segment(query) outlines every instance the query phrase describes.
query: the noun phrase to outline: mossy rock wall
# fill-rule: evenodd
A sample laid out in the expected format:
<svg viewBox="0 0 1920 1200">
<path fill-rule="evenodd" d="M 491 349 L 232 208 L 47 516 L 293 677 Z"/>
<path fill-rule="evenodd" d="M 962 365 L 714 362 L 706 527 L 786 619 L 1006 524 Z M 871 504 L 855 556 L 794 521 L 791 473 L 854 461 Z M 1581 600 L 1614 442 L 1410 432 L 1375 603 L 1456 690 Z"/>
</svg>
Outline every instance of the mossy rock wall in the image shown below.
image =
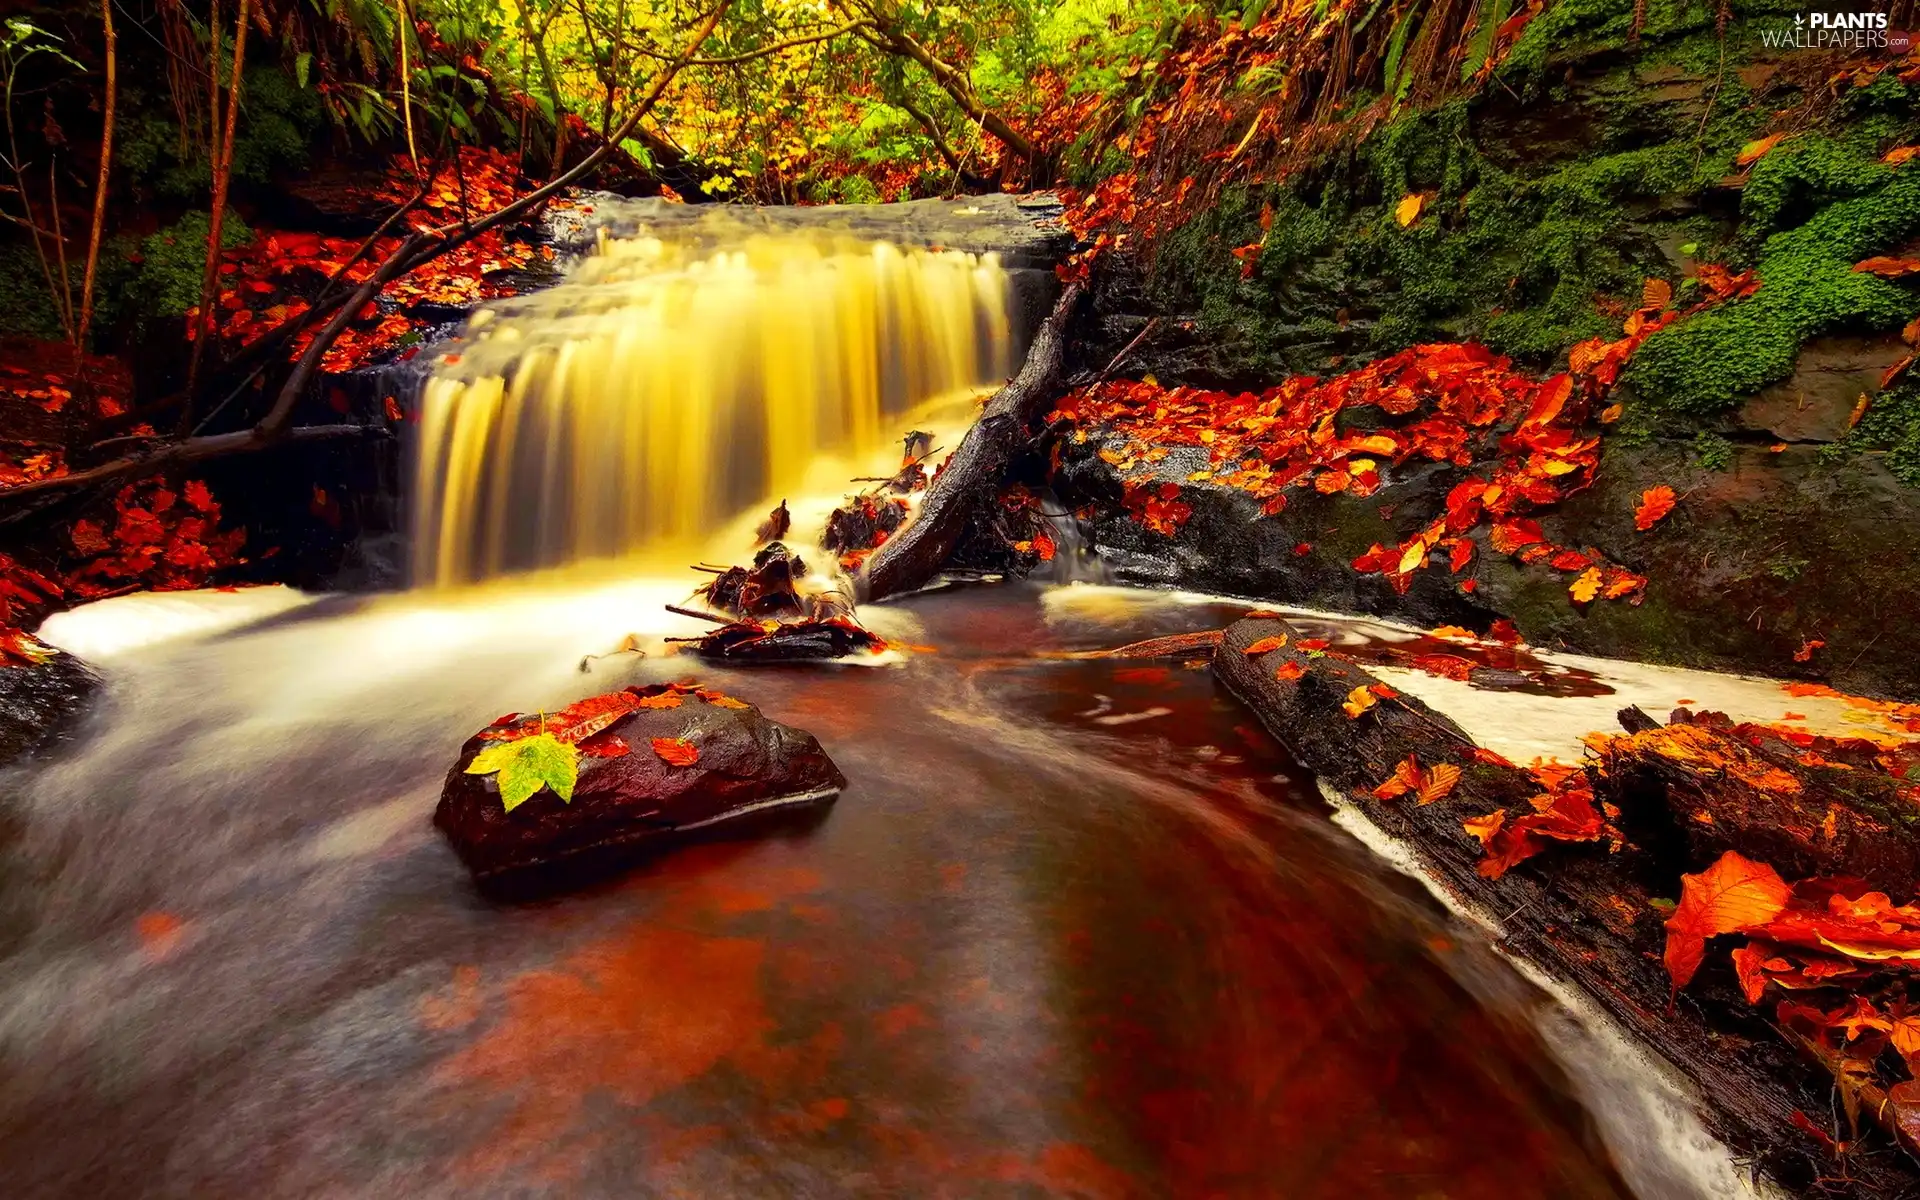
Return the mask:
<svg viewBox="0 0 1920 1200">
<path fill-rule="evenodd" d="M 1567 349 L 1587 337 L 1616 338 L 1650 278 L 1667 282 L 1681 307 L 1703 299 L 1698 264 L 1756 272 L 1759 290 L 1676 323 L 1642 344 L 1618 389 L 1626 416 L 1608 429 L 1599 481 L 1543 520 L 1557 544 L 1596 548 L 1651 578 L 1645 604 L 1572 606 L 1560 575 L 1487 556 L 1480 594 L 1467 600 L 1394 596 L 1379 580 L 1356 582 L 1331 549 L 1348 532 L 1362 543 L 1409 535 L 1445 480 L 1391 480 L 1376 502 L 1310 503 L 1273 521 L 1270 536 L 1216 531 L 1206 542 L 1236 561 L 1312 545 L 1298 560 L 1185 571 L 1180 554 L 1107 527 L 1100 534 L 1144 581 L 1159 572 L 1275 598 L 1434 621 L 1464 605 L 1484 619 L 1507 614 L 1539 644 L 1686 665 L 1814 678 L 1880 694 L 1920 697 L 1920 549 L 1920 376 L 1883 389 L 1880 376 L 1907 352 L 1897 334 L 1920 313 L 1920 277 L 1890 279 L 1852 269 L 1865 257 L 1920 253 L 1920 162 L 1884 163 L 1888 150 L 1920 142 L 1920 90 L 1889 71 L 1837 88 L 1834 76 L 1865 61 L 1761 46 L 1760 29 L 1790 21 L 1793 7 L 1740 5 L 1723 41 L 1709 5 L 1647 3 L 1641 38 L 1629 40 L 1630 0 L 1561 0 L 1536 19 L 1494 83 L 1473 99 L 1399 116 L 1328 161 L 1276 183 L 1231 186 L 1150 250 L 1110 262 L 1097 284 L 1082 360 L 1097 371 L 1153 317 L 1159 318 L 1124 369 L 1169 383 L 1259 389 L 1291 374 L 1327 375 L 1422 342 L 1479 340 L 1541 374 L 1565 368 Z M 1684 494 L 1673 518 L 1644 536 L 1631 524 L 1640 491 L 1663 482 Z M 1393 209 L 1409 193 L 1424 198 L 1419 218 L 1402 227 Z M 1743 152 L 1774 131 L 1789 131 L 1757 158 Z M 1828 643 L 1804 664 L 1792 655 L 1808 639 Z M 1373 512 L 1400 502 L 1390 531 Z"/>
</svg>

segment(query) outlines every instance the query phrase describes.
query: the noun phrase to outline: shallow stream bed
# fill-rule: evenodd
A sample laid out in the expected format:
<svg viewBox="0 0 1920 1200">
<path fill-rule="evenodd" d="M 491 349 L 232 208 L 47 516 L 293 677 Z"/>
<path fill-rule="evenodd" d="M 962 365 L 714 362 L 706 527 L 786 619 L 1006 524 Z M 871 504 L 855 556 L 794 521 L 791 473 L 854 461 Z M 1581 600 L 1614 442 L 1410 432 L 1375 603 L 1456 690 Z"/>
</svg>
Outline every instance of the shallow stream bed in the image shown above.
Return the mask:
<svg viewBox="0 0 1920 1200">
<path fill-rule="evenodd" d="M 459 599 L 307 600 L 279 591 L 154 599 L 63 616 L 47 634 L 100 661 L 108 695 L 63 753 L 0 778 L 0 1190 L 9 1197 L 379 1195 L 1589 1197 L 1726 1192 L 1731 1171 L 1669 1128 L 1588 1108 L 1640 1110 L 1627 1082 L 1569 1078 L 1555 1007 L 1407 879 L 1331 823 L 1317 790 L 1199 666 L 1056 656 L 1225 624 L 1246 607 L 1106 589 L 974 588 L 871 611 L 883 633 L 924 648 L 889 666 L 723 670 L 682 655 L 578 661 L 636 627 L 658 634 L 663 584 L 607 582 Z M 769 838 L 686 847 L 587 894 L 513 908 L 482 901 L 428 822 L 442 777 L 465 736 L 491 719 L 638 682 L 689 677 L 711 683 L 817 735 L 851 783 L 822 821 Z M 1358 640 L 1391 631 L 1334 620 L 1326 631 Z"/>
</svg>

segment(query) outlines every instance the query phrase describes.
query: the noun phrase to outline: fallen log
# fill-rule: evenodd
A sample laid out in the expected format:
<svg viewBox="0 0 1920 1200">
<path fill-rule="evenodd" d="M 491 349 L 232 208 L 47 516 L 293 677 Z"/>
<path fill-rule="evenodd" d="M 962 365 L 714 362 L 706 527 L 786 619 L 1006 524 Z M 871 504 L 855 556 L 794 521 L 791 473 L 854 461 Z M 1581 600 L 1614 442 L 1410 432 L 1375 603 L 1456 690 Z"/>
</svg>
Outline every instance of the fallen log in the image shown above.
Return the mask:
<svg viewBox="0 0 1920 1200">
<path fill-rule="evenodd" d="M 1711 962 L 1677 998 L 1662 963 L 1665 910 L 1651 903 L 1677 896 L 1680 872 L 1698 868 L 1666 803 L 1632 798 L 1615 819 L 1626 840 L 1616 851 L 1604 840 L 1554 846 L 1494 879 L 1482 874 L 1483 849 L 1462 823 L 1498 812 L 1528 813 L 1544 785 L 1532 775 L 1482 750 L 1447 717 L 1390 688 L 1369 705 L 1354 692 L 1379 687 L 1379 679 L 1317 642 L 1302 650 L 1300 635 L 1282 620 L 1253 618 L 1229 626 L 1214 657 L 1214 674 L 1287 750 L 1378 829 L 1412 852 L 1425 876 L 1494 929 L 1507 951 L 1590 997 L 1639 1042 L 1691 1080 L 1705 1128 L 1795 1194 L 1812 1195 L 1837 1174 L 1846 1176 L 1846 1195 L 1876 1199 L 1913 1196 L 1920 1173 L 1889 1140 L 1857 1144 L 1836 1164 L 1806 1114 L 1825 1123 L 1833 1081 L 1809 1069 L 1795 1046 L 1744 997 L 1730 967 Z M 1456 786 L 1428 804 L 1388 786 L 1409 757 L 1428 771 L 1443 765 L 1461 769 Z"/>
<path fill-rule="evenodd" d="M 876 600 L 918 587 L 940 570 L 956 547 L 973 507 L 998 486 L 1010 461 L 1045 405 L 1055 398 L 1065 344 L 1065 328 L 1083 291 L 1082 284 L 1068 284 L 1035 337 L 1020 372 L 988 401 L 982 413 L 931 484 L 919 513 L 866 560 L 855 584 L 859 602 Z"/>
<path fill-rule="evenodd" d="M 1628 736 L 1611 738 L 1597 752 L 1601 790 L 1621 806 L 1664 805 L 1688 841 L 1693 863 L 1710 862 L 1729 849 L 1772 866 L 1788 878 L 1853 876 L 1889 893 L 1906 896 L 1920 877 L 1920 835 L 1912 829 L 1912 803 L 1902 796 L 1903 781 L 1879 766 L 1880 748 L 1862 740 L 1801 737 L 1789 740 L 1775 729 L 1710 720 L 1717 714 L 1692 714 L 1682 708 L 1671 725 L 1637 729 Z"/>
</svg>

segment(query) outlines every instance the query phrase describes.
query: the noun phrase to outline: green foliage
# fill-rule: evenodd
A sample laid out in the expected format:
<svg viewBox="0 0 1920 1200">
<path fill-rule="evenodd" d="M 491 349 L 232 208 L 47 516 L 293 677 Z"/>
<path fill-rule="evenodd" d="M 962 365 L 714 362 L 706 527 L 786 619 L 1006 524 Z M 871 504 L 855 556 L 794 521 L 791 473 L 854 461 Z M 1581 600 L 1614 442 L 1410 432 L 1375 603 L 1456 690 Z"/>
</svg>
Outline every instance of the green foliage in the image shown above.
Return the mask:
<svg viewBox="0 0 1920 1200">
<path fill-rule="evenodd" d="M 167 317 L 180 316 L 199 303 L 210 220 L 207 212 L 190 212 L 173 224 L 140 240 L 138 270 L 124 285 L 126 301 L 136 312 Z M 222 246 L 229 249 L 246 244 L 253 235 L 239 215 L 229 208 L 222 222 Z"/>
<path fill-rule="evenodd" d="M 1920 382 L 1909 367 L 1909 375 L 1893 387 L 1875 396 L 1867 412 L 1845 438 L 1825 449 L 1834 460 L 1841 460 L 1859 452 L 1882 451 L 1886 468 L 1906 486 L 1920 488 Z"/>
<path fill-rule="evenodd" d="M 50 295 L 42 267 L 31 246 L 24 242 L 16 242 L 0 247 L 0 334 L 23 336 L 52 340 L 64 337 L 64 331 Z"/>
<path fill-rule="evenodd" d="M 323 107 L 315 92 L 301 88 L 281 66 L 267 64 L 246 69 L 241 114 L 236 130 L 232 179 L 236 185 L 265 186 L 277 177 L 306 167 L 312 146 L 327 122 Z M 179 203 L 204 202 L 212 179 L 204 147 L 182 142 L 178 121 L 166 107 L 165 99 L 131 83 L 118 109 L 115 143 L 116 171 L 135 194 Z"/>
<path fill-rule="evenodd" d="M 570 803 L 578 776 L 578 752 L 572 744 L 561 741 L 550 733 L 541 733 L 491 745 L 479 752 L 465 770 L 466 774 L 498 774 L 497 783 L 506 812 L 510 812 L 545 787 L 550 787 L 562 801 Z"/>
</svg>

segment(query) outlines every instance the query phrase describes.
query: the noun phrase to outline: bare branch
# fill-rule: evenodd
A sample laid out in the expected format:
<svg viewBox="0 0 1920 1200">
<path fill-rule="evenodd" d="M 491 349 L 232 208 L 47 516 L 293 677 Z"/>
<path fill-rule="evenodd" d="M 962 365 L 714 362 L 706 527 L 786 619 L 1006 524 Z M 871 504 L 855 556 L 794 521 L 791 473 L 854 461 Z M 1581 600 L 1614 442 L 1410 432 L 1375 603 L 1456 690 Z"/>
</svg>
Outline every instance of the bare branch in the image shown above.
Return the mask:
<svg viewBox="0 0 1920 1200">
<path fill-rule="evenodd" d="M 871 22 L 864 19 L 856 19 L 845 24 L 817 33 L 799 36 L 733 55 L 689 58 L 684 65 L 693 66 L 725 66 L 736 65 L 774 55 L 789 49 L 831 40 L 872 26 Z M 669 56 L 646 48 L 635 47 L 635 53 L 669 62 Z"/>
</svg>

